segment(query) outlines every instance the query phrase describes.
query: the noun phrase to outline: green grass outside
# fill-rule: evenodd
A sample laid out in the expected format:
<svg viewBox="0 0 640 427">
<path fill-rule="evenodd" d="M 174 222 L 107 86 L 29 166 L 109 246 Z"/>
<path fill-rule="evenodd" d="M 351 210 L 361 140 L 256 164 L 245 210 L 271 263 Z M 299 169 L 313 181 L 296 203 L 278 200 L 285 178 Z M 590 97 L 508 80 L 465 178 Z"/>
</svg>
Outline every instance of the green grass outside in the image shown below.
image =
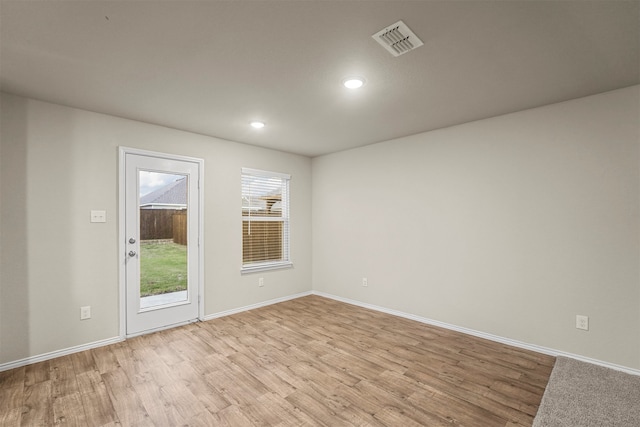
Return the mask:
<svg viewBox="0 0 640 427">
<path fill-rule="evenodd" d="M 162 241 L 158 242 L 154 241 L 148 242 L 142 241 L 140 247 L 140 293 L 142 297 L 179 291 L 183 291 L 187 289 L 187 247 L 184 245 L 179 245 L 169 241 Z"/>
</svg>

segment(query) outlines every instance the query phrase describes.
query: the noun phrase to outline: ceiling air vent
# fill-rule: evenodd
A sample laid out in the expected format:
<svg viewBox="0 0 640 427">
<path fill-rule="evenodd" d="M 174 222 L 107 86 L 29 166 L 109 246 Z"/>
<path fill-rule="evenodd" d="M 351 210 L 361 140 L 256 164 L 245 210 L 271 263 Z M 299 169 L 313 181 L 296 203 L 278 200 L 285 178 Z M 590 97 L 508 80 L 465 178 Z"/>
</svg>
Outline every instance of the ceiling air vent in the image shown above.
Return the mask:
<svg viewBox="0 0 640 427">
<path fill-rule="evenodd" d="M 394 24 L 383 29 L 372 36 L 373 38 L 395 57 L 399 56 L 423 45 L 423 42 L 401 21 L 399 21 Z"/>
</svg>

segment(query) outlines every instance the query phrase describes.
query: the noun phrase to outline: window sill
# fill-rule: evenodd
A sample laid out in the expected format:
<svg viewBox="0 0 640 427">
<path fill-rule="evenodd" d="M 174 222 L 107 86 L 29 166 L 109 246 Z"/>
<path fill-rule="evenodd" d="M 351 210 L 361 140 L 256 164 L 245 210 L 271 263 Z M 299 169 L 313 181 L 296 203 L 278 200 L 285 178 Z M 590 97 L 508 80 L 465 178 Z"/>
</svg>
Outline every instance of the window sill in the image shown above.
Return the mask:
<svg viewBox="0 0 640 427">
<path fill-rule="evenodd" d="M 241 274 L 248 274 L 257 272 L 261 272 L 271 270 L 284 269 L 293 268 L 293 263 L 289 261 L 285 262 L 271 263 L 253 264 L 241 267 Z"/>
</svg>

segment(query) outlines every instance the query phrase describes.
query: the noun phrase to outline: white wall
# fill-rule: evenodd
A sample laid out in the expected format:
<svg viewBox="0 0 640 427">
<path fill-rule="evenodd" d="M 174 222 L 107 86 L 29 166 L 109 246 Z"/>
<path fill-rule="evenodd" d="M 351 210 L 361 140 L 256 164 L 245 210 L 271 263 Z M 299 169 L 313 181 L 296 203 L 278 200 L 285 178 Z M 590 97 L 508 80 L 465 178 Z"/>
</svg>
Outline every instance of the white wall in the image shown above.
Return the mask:
<svg viewBox="0 0 640 427">
<path fill-rule="evenodd" d="M 205 314 L 212 314 L 312 289 L 320 291 L 472 329 L 634 368 L 640 368 L 640 186 L 639 159 L 640 86 L 441 130 L 312 159 L 254 147 L 5 94 L 1 94 L 0 179 L 0 364 L 118 336 L 117 146 L 126 146 L 204 158 L 206 171 L 205 218 Z M 240 276 L 240 170 L 242 166 L 292 173 L 292 253 L 295 269 L 264 273 L 265 288 L 257 288 L 257 275 Z M 585 333 L 574 328 L 575 314 L 590 315 L 591 330 Z M 107 209 L 107 224 L 89 224 L 90 209 Z M 80 322 L 78 307 L 91 304 L 93 319 Z M 364 275 L 370 280 L 367 289 L 360 285 Z"/>
<path fill-rule="evenodd" d="M 1 188 L 0 233 L 2 237 L 0 263 L 0 364 L 114 337 L 119 334 L 118 287 L 118 146 L 124 146 L 203 158 L 205 163 L 205 315 L 212 314 L 310 290 L 311 264 L 310 242 L 311 234 L 311 160 L 305 157 L 259 148 L 161 127 L 9 95 L 2 93 L 0 181 Z M 265 279 L 265 287 L 259 289 L 256 275 L 240 275 L 241 253 L 240 167 L 270 170 L 291 174 L 291 247 L 294 269 L 260 273 Z M 89 222 L 90 209 L 107 210 L 107 224 L 98 224 Z M 79 321 L 79 306 L 92 305 L 92 320 Z"/>
<path fill-rule="evenodd" d="M 640 87 L 635 87 L 408 137 L 313 159 L 313 290 L 320 291 L 515 340 L 559 350 L 633 368 L 640 368 L 640 349 L 639 212 Z M 590 316 L 590 332 L 575 330 L 575 314 Z M 361 278 L 367 276 L 370 286 L 362 287 Z"/>
</svg>

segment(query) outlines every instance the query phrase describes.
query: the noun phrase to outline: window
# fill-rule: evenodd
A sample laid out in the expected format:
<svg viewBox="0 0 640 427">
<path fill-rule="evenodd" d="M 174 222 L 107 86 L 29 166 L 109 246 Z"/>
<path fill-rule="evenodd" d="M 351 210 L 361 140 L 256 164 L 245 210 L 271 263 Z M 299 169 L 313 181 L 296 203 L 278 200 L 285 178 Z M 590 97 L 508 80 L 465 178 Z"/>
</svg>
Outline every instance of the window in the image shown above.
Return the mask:
<svg viewBox="0 0 640 427">
<path fill-rule="evenodd" d="M 252 169 L 242 168 L 242 235 L 243 239 L 242 272 L 261 271 L 265 270 L 292 266 L 289 255 L 289 187 L 290 175 Z"/>
</svg>

